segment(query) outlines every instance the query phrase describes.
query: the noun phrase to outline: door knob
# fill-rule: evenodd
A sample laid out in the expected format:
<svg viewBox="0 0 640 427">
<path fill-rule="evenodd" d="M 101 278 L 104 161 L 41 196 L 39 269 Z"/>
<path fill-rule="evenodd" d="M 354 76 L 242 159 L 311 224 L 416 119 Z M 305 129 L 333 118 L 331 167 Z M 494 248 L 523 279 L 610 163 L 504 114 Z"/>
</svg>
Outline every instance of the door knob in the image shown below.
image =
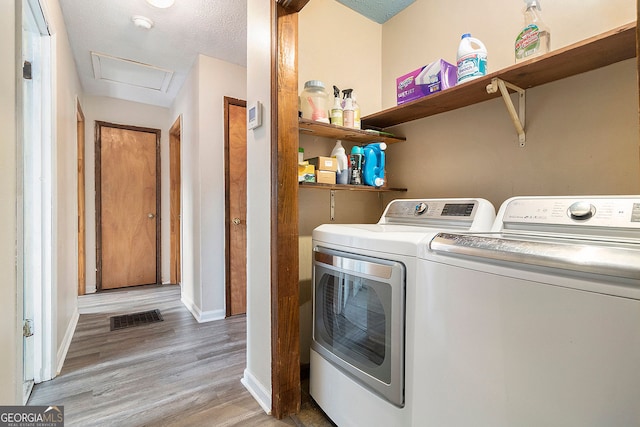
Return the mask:
<svg viewBox="0 0 640 427">
<path fill-rule="evenodd" d="M 152 213 L 149 213 L 148 216 L 148 218 L 153 218 L 156 216 Z"/>
<path fill-rule="evenodd" d="M 241 222 L 240 218 L 236 218 L 238 217 L 235 218 L 234 217 L 232 221 L 234 225 L 239 225 Z"/>
</svg>

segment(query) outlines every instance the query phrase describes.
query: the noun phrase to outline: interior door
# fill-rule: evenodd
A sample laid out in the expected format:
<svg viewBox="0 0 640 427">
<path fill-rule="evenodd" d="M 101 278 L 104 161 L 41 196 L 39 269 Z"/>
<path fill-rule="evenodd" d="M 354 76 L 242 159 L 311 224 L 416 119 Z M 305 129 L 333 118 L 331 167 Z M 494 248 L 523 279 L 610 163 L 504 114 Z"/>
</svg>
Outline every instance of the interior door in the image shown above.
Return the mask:
<svg viewBox="0 0 640 427">
<path fill-rule="evenodd" d="M 226 315 L 229 316 L 246 313 L 246 188 L 246 157 L 247 149 L 246 138 L 247 134 L 246 119 L 246 101 L 239 100 L 225 97 L 225 149 L 226 171 L 226 218 L 227 254 Z"/>
<path fill-rule="evenodd" d="M 97 122 L 96 157 L 96 200 L 98 240 L 98 275 L 97 279 L 98 289 L 102 290 L 149 284 L 155 284 L 160 282 L 159 261 L 160 254 L 159 245 L 160 240 L 159 153 L 160 130 L 148 129 Z"/>
</svg>

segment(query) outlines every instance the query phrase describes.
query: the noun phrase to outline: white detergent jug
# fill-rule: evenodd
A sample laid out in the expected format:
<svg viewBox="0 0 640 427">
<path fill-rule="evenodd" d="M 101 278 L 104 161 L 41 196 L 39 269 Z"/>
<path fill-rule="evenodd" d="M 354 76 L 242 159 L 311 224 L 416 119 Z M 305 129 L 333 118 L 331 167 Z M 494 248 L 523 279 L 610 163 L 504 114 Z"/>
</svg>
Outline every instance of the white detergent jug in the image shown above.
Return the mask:
<svg viewBox="0 0 640 427">
<path fill-rule="evenodd" d="M 457 82 L 458 84 L 487 75 L 487 51 L 485 45 L 478 39 L 471 37 L 470 33 L 463 34 L 457 52 Z"/>
<path fill-rule="evenodd" d="M 331 157 L 336 157 L 337 163 L 338 168 L 336 174 L 336 184 L 349 184 L 349 170 L 348 159 L 346 155 L 345 150 L 341 143 L 341 140 L 337 140 L 336 144 L 331 153 Z"/>
</svg>

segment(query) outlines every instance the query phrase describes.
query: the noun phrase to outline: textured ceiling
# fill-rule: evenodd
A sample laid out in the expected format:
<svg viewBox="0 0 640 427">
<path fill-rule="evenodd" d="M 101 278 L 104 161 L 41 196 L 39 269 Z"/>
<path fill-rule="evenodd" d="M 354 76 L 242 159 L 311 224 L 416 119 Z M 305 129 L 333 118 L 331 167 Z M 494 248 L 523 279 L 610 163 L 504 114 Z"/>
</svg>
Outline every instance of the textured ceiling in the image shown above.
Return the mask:
<svg viewBox="0 0 640 427">
<path fill-rule="evenodd" d="M 144 0 L 59 0 L 62 10 L 78 72 L 85 94 L 112 97 L 166 107 L 170 107 L 183 84 L 196 57 L 199 53 L 231 63 L 246 66 L 247 0 L 176 0 L 174 5 L 167 9 L 159 9 L 150 5 Z M 377 23 L 383 23 L 416 0 L 336 0 Z M 110 76 L 120 76 L 125 83 L 113 78 L 96 78 L 95 68 L 95 54 L 112 59 L 111 64 L 122 68 L 110 69 Z M 145 70 L 153 73 L 159 69 L 171 76 L 168 84 L 159 89 L 152 84 L 143 84 Z M 148 30 L 136 27 L 131 18 L 137 14 L 153 20 L 154 26 Z M 158 79 L 157 73 L 148 75 L 149 80 Z"/>
<path fill-rule="evenodd" d="M 336 0 L 340 3 L 346 6 L 381 25 L 411 4 L 416 0 Z"/>
<path fill-rule="evenodd" d="M 83 88 L 86 94 L 105 96 L 169 107 L 182 85 L 198 53 L 233 63 L 246 66 L 246 0 L 177 0 L 171 8 L 159 9 L 149 5 L 145 0 L 60 0 L 61 6 L 71 45 Z M 166 92 L 117 82 L 95 79 L 91 52 L 136 62 L 174 72 Z M 141 15 L 151 19 L 155 25 L 149 30 L 135 27 L 131 18 L 135 15 Z"/>
</svg>

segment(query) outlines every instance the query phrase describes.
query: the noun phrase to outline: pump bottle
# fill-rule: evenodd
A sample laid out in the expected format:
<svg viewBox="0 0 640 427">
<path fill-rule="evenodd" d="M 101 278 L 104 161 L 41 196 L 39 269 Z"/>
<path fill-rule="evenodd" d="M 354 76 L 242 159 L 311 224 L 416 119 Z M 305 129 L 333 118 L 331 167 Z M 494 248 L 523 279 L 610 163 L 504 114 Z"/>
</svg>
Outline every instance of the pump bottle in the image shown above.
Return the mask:
<svg viewBox="0 0 640 427">
<path fill-rule="evenodd" d="M 515 43 L 515 62 L 518 63 L 523 61 L 546 53 L 550 51 L 550 30 L 544 23 L 541 16 L 541 9 L 540 0 L 524 0 L 527 6 L 524 15 L 524 27 L 517 37 Z"/>
</svg>

